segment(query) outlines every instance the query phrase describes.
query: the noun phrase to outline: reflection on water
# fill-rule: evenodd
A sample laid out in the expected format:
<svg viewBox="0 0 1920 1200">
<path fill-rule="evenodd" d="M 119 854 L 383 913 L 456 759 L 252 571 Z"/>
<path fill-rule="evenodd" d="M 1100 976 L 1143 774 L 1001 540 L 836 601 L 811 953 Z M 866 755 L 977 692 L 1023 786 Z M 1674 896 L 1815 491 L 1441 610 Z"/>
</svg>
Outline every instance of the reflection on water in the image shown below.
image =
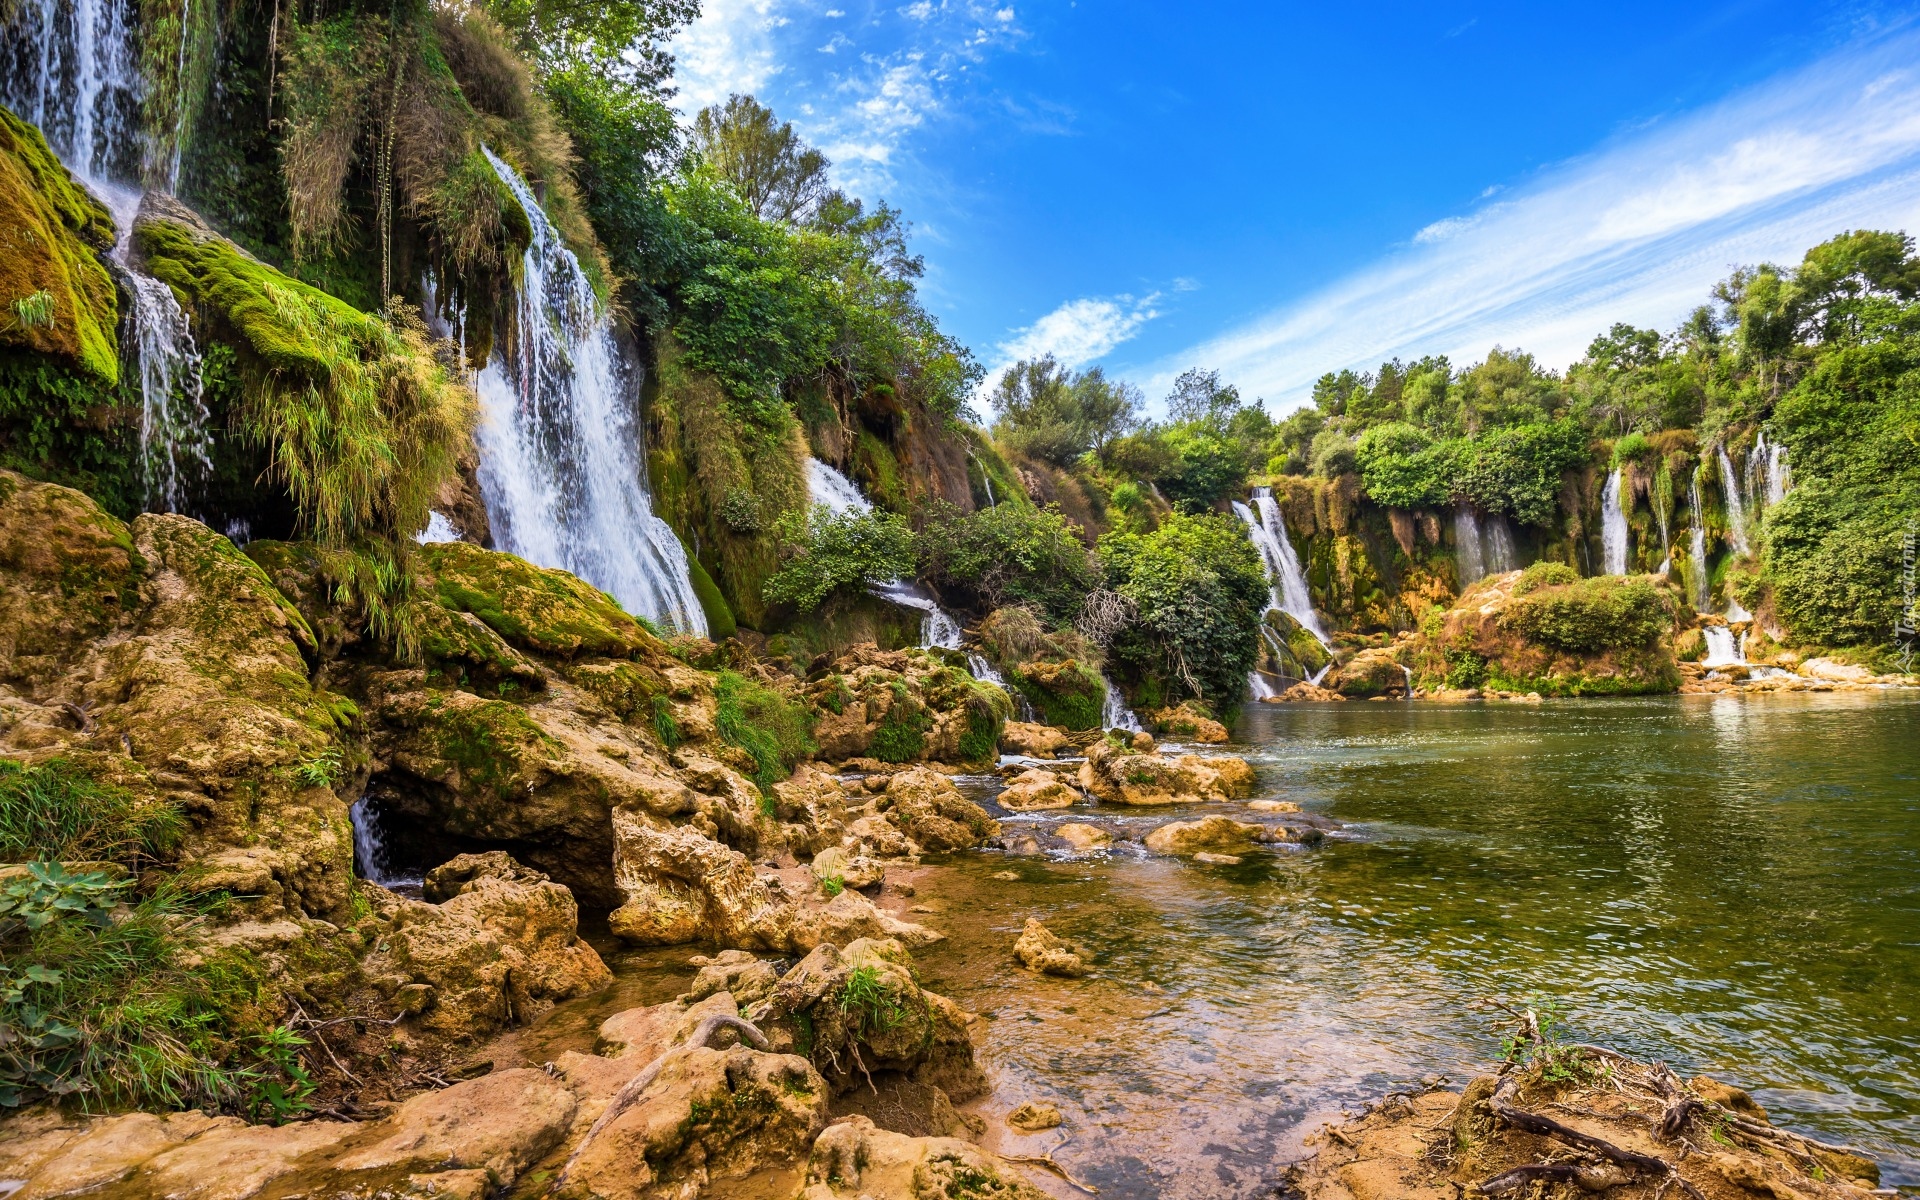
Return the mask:
<svg viewBox="0 0 1920 1200">
<path fill-rule="evenodd" d="M 919 878 L 920 896 L 952 941 L 919 954 L 927 981 L 991 1018 L 983 1056 L 996 1085 L 991 1111 L 1043 1097 L 1061 1106 L 1071 1138 L 1057 1156 L 1110 1197 L 1267 1195 L 1306 1132 L 1342 1107 L 1438 1073 L 1458 1084 L 1495 1050 L 1472 999 L 1545 994 L 1569 1009 L 1575 1036 L 1742 1082 L 1783 1122 L 1870 1149 L 1889 1167 L 1889 1182 L 1920 1183 L 1920 1043 L 1920 704 L 1903 698 L 1776 696 L 1501 705 L 1373 704 L 1253 707 L 1239 729 L 1262 771 L 1263 791 L 1347 823 L 1347 835 L 1310 854 L 1250 857 L 1239 867 L 1201 867 L 1128 855 L 1082 862 L 963 854 Z M 1038 979 L 1013 966 L 1008 948 L 1029 914 L 1094 950 L 1102 974 L 1085 982 Z M 1012 1151 L 1052 1148 L 1058 1132 L 1011 1140 Z M 1089 815 L 1076 810 L 1037 818 L 1046 825 Z"/>
</svg>

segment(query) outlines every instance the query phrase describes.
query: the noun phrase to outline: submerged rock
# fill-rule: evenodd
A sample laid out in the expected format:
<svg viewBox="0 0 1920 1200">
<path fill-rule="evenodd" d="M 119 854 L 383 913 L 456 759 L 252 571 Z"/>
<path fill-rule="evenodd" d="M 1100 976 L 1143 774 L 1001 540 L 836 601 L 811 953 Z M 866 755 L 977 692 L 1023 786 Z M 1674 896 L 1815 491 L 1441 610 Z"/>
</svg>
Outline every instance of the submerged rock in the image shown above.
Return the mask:
<svg viewBox="0 0 1920 1200">
<path fill-rule="evenodd" d="M 1069 734 L 1062 728 L 1035 722 L 1018 722 L 1008 721 L 1001 731 L 999 746 L 1004 753 L 1044 759 L 1054 758 L 1060 751 L 1069 747 Z"/>
<path fill-rule="evenodd" d="M 1107 739 L 1093 744 L 1079 772 L 1080 786 L 1105 802 L 1147 806 L 1234 800 L 1251 795 L 1255 782 L 1253 770 L 1245 760 L 1231 756 L 1202 757 L 1195 755 L 1169 756 L 1161 753 L 1136 751 Z"/>
<path fill-rule="evenodd" d="M 1041 973 L 1067 977 L 1081 977 L 1092 972 L 1084 950 L 1056 936 L 1037 918 L 1028 918 L 1021 934 L 1013 946 L 1013 955 L 1024 967 Z"/>
<path fill-rule="evenodd" d="M 1051 810 L 1069 808 L 1079 801 L 1080 793 L 1053 772 L 1036 768 L 1027 770 L 1009 780 L 1006 787 L 995 799 L 1003 807 L 1015 812 Z"/>
</svg>

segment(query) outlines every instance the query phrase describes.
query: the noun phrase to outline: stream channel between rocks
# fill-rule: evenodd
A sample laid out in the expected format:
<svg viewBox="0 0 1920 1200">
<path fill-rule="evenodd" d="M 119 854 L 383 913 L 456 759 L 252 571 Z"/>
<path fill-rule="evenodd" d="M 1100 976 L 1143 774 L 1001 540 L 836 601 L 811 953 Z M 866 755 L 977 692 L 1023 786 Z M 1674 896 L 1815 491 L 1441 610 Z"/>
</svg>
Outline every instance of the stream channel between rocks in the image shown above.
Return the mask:
<svg viewBox="0 0 1920 1200">
<path fill-rule="evenodd" d="M 1048 1152 L 1107 1199 L 1271 1196 L 1306 1135 L 1340 1112 L 1437 1074 L 1457 1088 L 1499 1052 L 1477 998 L 1539 999 L 1564 1011 L 1568 1036 L 1746 1085 L 1777 1121 L 1879 1156 L 1889 1185 L 1920 1185 L 1920 700 L 1900 696 L 1776 696 L 1488 703 L 1249 705 L 1228 748 L 1256 763 L 1260 797 L 1289 800 L 1344 827 L 1319 849 L 1252 854 L 1236 867 L 1148 857 L 1135 842 L 1093 857 L 1017 856 L 988 850 L 936 857 L 912 873 L 914 918 L 950 935 L 915 956 L 924 982 L 986 1017 L 975 1040 L 995 1091 L 972 1107 L 991 1122 L 985 1145 L 1012 1155 Z M 601 1018 L 685 990 L 693 947 L 627 952 L 602 941 L 618 980 L 608 991 L 567 1004 L 492 1048 L 497 1067 L 589 1048 Z M 1091 805 L 1045 814 L 1009 815 L 991 805 L 997 781 L 977 775 L 956 781 L 1005 822 L 1007 834 L 1076 820 L 1146 829 L 1198 811 Z M 1013 963 L 1009 948 L 1029 915 L 1094 952 L 1098 973 L 1083 981 L 1036 976 Z M 1052 1101 L 1066 1118 L 1060 1130 L 1020 1136 L 999 1119 L 1024 1100 Z M 1032 1182 L 1059 1197 L 1082 1194 L 1037 1169 Z M 1204 810 L 1272 820 L 1229 803 Z"/>
</svg>

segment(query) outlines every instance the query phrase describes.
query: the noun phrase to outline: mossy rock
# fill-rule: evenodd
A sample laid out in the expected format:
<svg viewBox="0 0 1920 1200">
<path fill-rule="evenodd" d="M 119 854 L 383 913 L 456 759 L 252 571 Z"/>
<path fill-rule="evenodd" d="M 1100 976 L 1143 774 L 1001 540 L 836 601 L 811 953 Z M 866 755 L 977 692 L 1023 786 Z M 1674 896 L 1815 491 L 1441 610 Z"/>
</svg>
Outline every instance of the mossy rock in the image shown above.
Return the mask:
<svg viewBox="0 0 1920 1200">
<path fill-rule="evenodd" d="M 1074 730 L 1087 730 L 1101 727 L 1105 700 L 1105 683 L 1101 675 L 1071 659 L 1061 661 L 1034 661 L 1022 663 L 1010 673 L 1010 681 L 1035 707 L 1044 723 Z"/>
<path fill-rule="evenodd" d="M 588 656 L 623 658 L 665 650 L 665 646 L 611 597 L 565 571 L 537 567 L 511 554 L 490 551 L 462 542 L 432 544 L 421 548 L 421 557 L 432 575 L 435 595 L 447 608 L 475 615 L 510 644 L 523 651 L 566 659 Z"/>
<path fill-rule="evenodd" d="M 106 209 L 79 187 L 51 151 L 40 131 L 0 106 L 0 307 L 0 345 L 16 346 L 65 359 L 107 383 L 118 382 L 120 369 L 117 344 L 118 300 L 115 283 L 97 254 L 112 247 L 116 233 Z M 48 319 L 30 320 L 32 299 L 44 293 L 52 302 Z"/>
<path fill-rule="evenodd" d="M 139 587 L 146 574 L 146 562 L 132 540 L 128 526 L 73 489 L 34 482 L 12 472 L 0 471 L 0 577 L 8 582 L 0 591 L 0 627 L 7 629 L 7 659 L 17 672 L 35 673 L 37 663 L 58 664 L 78 652 L 82 646 L 105 637 L 139 606 Z"/>
</svg>

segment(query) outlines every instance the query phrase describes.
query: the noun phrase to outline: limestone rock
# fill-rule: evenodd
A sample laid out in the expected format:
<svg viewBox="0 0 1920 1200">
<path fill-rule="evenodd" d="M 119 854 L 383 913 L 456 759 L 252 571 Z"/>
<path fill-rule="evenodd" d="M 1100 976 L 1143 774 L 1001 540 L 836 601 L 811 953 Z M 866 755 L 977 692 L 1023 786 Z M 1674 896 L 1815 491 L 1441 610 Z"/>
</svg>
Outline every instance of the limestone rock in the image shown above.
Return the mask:
<svg viewBox="0 0 1920 1200">
<path fill-rule="evenodd" d="M 1051 760 L 1069 744 L 1067 732 L 1062 728 L 1035 722 L 1009 722 L 1002 729 L 999 746 L 1004 753 Z"/>
<path fill-rule="evenodd" d="M 1004 1172 L 994 1158 L 964 1140 L 942 1137 L 911 1137 L 878 1128 L 866 1117 L 856 1116 L 832 1125 L 815 1141 L 807 1165 L 806 1186 L 799 1200 L 943 1200 L 964 1195 L 982 1200 L 1045 1200 L 1045 1194 L 1011 1173 Z"/>
<path fill-rule="evenodd" d="M 763 1168 L 783 1165 L 799 1158 L 827 1122 L 828 1088 L 804 1057 L 787 1054 L 767 1054 L 737 1046 L 727 1050 L 687 1047 L 669 1051 L 655 1079 L 634 1103 L 603 1128 L 574 1164 L 557 1194 L 599 1200 L 666 1200 L 702 1194 L 713 1182 L 743 1177 Z"/>
<path fill-rule="evenodd" d="M 578 1103 L 572 1093 L 541 1070 L 524 1068 L 498 1072 L 408 1099 L 384 1124 L 384 1137 L 334 1160 L 333 1169 L 345 1172 L 402 1167 L 415 1170 L 479 1169 L 501 1179 L 513 1179 L 561 1142 L 568 1129 Z"/>
<path fill-rule="evenodd" d="M 1189 700 L 1176 707 L 1162 708 L 1148 714 L 1148 721 L 1161 737 L 1207 744 L 1219 744 L 1229 741 L 1229 733 L 1226 727 L 1196 702 Z"/>
<path fill-rule="evenodd" d="M 1299 805 L 1293 802 L 1267 799 L 1249 801 L 1248 809 L 1258 812 L 1277 813 L 1298 813 L 1302 811 Z"/>
<path fill-rule="evenodd" d="M 1026 968 L 1042 973 L 1066 977 L 1081 977 L 1092 972 L 1085 951 L 1055 935 L 1037 918 L 1028 918 L 1022 933 L 1013 946 L 1014 957 Z"/>
<path fill-rule="evenodd" d="M 815 855 L 811 867 L 814 876 L 823 882 L 829 879 L 837 879 L 844 887 L 856 890 L 865 890 L 879 886 L 885 879 L 885 865 L 877 859 L 863 854 L 851 854 L 838 846 L 826 848 Z"/>
<path fill-rule="evenodd" d="M 1251 766 L 1239 757 L 1183 755 L 1176 758 L 1158 753 L 1139 753 L 1106 739 L 1091 747 L 1078 777 L 1082 788 L 1106 802 L 1143 806 L 1220 801 L 1244 798 L 1252 792 L 1255 778 Z"/>
<path fill-rule="evenodd" d="M 597 1055 L 616 1058 L 634 1057 L 644 1062 L 683 1042 L 709 1016 L 736 1016 L 739 1006 L 733 994 L 721 991 L 694 1000 L 687 996 L 661 1004 L 624 1010 L 605 1019 L 598 1028 L 595 1050 Z"/>
<path fill-rule="evenodd" d="M 887 763 L 923 762 L 984 763 L 994 756 L 1004 723 L 1012 713 L 1012 701 L 998 685 L 975 680 L 967 670 L 926 649 L 882 651 L 869 642 L 838 651 L 829 662 L 817 665 L 803 697 L 816 717 L 813 734 L 821 758 L 835 762 L 874 757 Z"/>
<path fill-rule="evenodd" d="M 999 832 L 999 824 L 977 805 L 966 799 L 946 776 L 926 768 L 917 768 L 895 774 L 888 783 L 884 802 L 888 819 L 906 836 L 923 849 L 934 852 L 972 847 Z"/>
<path fill-rule="evenodd" d="M 1069 808 L 1080 799 L 1080 793 L 1052 772 L 1035 768 L 1025 771 L 1008 781 L 1006 788 L 995 798 L 1002 807 L 1014 811 L 1036 811 Z"/>
<path fill-rule="evenodd" d="M 967 1015 L 949 999 L 918 987 L 906 948 L 898 940 L 860 938 L 844 944 L 844 949 L 829 943 L 818 946 L 784 976 L 767 1003 L 761 1027 L 776 1050 L 786 1047 L 807 1053 L 836 1095 L 864 1085 L 867 1073 L 896 1072 L 915 1082 L 937 1087 L 956 1103 L 986 1092 L 986 1080 L 975 1063 Z"/>
<path fill-rule="evenodd" d="M 724 950 L 714 957 L 696 956 L 690 961 L 700 968 L 688 992 L 678 998 L 683 1001 L 698 1001 L 723 992 L 730 994 L 738 1005 L 750 1004 L 766 996 L 778 982 L 779 976 L 772 963 L 760 959 L 748 951 Z"/>
<path fill-rule="evenodd" d="M 1084 823 L 1067 823 L 1056 827 L 1053 831 L 1055 835 L 1065 839 L 1075 850 L 1083 852 L 1110 847 L 1114 840 L 1112 834 L 1097 826 Z"/>
<path fill-rule="evenodd" d="M 1057 1106 L 1047 1102 L 1024 1102 L 1009 1113 L 1007 1121 L 1013 1128 L 1030 1133 L 1056 1128 L 1064 1122 Z"/>
<path fill-rule="evenodd" d="M 1213 865 L 1238 865 L 1244 861 L 1240 855 L 1219 853 L 1210 851 L 1198 851 L 1193 856 L 1193 860 L 1198 863 Z"/>
<path fill-rule="evenodd" d="M 1209 850 L 1218 851 L 1246 847 L 1258 840 L 1272 837 L 1268 827 L 1257 824 L 1237 821 L 1221 815 L 1211 815 L 1197 820 L 1172 822 L 1150 831 L 1144 839 L 1146 847 L 1155 854 L 1190 855 Z"/>
</svg>

